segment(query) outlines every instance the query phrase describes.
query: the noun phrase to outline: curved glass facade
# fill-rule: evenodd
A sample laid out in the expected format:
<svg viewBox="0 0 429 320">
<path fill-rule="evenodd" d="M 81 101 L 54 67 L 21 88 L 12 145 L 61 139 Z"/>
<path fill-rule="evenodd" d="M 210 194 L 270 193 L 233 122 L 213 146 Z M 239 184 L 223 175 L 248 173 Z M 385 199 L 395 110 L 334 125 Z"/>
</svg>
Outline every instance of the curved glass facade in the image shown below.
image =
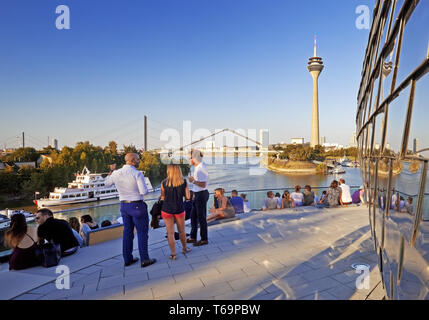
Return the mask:
<svg viewBox="0 0 429 320">
<path fill-rule="evenodd" d="M 358 147 L 362 173 L 368 205 L 369 220 L 374 241 L 374 247 L 379 257 L 379 266 L 385 288 L 389 299 L 429 299 L 429 186 L 427 182 L 429 153 L 429 60 L 429 0 L 378 0 L 373 11 L 373 20 L 363 65 L 362 78 L 358 95 L 358 105 L 356 118 Z"/>
</svg>

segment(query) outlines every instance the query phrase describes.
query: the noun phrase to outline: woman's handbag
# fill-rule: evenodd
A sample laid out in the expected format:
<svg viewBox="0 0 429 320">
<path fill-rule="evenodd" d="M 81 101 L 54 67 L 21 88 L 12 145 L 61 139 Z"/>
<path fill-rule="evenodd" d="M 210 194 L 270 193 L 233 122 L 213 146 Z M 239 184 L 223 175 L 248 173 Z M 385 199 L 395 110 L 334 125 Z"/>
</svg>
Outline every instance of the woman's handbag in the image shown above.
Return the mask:
<svg viewBox="0 0 429 320">
<path fill-rule="evenodd" d="M 60 244 L 56 244 L 51 240 L 50 242 L 46 242 L 43 244 L 38 246 L 36 250 L 36 254 L 38 257 L 42 265 L 47 268 L 51 267 L 56 266 L 58 265 L 61 258 L 61 249 Z"/>
</svg>

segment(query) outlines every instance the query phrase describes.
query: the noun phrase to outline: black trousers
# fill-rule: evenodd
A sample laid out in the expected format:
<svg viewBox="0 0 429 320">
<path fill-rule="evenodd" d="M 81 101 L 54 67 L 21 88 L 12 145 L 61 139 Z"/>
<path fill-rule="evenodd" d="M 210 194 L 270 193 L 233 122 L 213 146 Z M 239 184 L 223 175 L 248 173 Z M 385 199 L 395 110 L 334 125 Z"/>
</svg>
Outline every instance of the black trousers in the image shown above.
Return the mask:
<svg viewBox="0 0 429 320">
<path fill-rule="evenodd" d="M 193 193 L 195 197 L 193 203 L 191 215 L 191 229 L 190 238 L 197 239 L 198 224 L 199 222 L 201 240 L 206 241 L 208 240 L 207 219 L 206 221 L 207 209 L 207 202 L 209 198 L 209 192 L 206 190 L 202 191 Z"/>
</svg>

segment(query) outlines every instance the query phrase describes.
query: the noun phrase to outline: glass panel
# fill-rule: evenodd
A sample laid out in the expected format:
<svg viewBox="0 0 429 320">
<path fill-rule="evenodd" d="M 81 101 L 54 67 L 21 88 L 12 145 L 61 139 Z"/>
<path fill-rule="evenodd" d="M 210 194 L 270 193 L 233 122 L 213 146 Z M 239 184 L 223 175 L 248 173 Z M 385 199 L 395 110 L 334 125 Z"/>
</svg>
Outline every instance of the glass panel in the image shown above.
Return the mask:
<svg viewBox="0 0 429 320">
<path fill-rule="evenodd" d="M 425 60 L 427 54 L 429 35 L 429 1 L 420 1 L 417 6 L 412 15 L 412 19 L 409 20 L 405 26 L 401 54 L 399 63 L 397 84 L 399 85 L 413 71 Z"/>
<path fill-rule="evenodd" d="M 387 125 L 386 140 L 386 144 L 385 149 L 388 154 L 392 156 L 397 156 L 400 150 L 402 142 L 402 136 L 404 128 L 408 104 L 409 96 L 409 86 L 407 89 L 403 90 L 397 98 L 389 105 Z"/>
<path fill-rule="evenodd" d="M 415 155 L 427 158 L 429 158 L 429 134 L 428 129 L 429 110 L 428 106 L 429 96 L 429 77 L 427 73 L 424 77 L 417 81 L 411 121 L 409 141 L 408 142 L 408 152 Z M 428 150 L 422 152 L 416 153 L 419 151 L 424 149 L 428 149 Z"/>
<path fill-rule="evenodd" d="M 414 217 L 418 195 L 420 178 L 422 171 L 422 166 L 421 161 L 394 161 L 392 181 L 392 196 L 389 216 L 409 244 L 411 239 L 412 231 L 412 227 L 414 223 Z"/>
<path fill-rule="evenodd" d="M 375 133 L 374 140 L 374 154 L 376 155 L 380 155 L 382 147 L 382 136 L 383 130 L 385 113 L 378 114 L 375 120 L 375 126 L 374 135 Z"/>
</svg>

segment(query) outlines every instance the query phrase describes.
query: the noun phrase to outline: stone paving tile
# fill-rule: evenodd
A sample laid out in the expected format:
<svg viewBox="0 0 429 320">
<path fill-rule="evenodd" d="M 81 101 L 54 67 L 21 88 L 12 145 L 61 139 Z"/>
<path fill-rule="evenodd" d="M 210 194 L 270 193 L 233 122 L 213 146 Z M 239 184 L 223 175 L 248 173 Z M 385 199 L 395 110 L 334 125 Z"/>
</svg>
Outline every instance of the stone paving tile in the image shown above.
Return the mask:
<svg viewBox="0 0 429 320">
<path fill-rule="evenodd" d="M 217 268 L 212 267 L 208 267 L 206 268 L 201 268 L 192 271 L 192 275 L 199 278 L 202 277 L 207 276 L 220 274 L 220 273 Z"/>
<path fill-rule="evenodd" d="M 117 259 L 108 259 L 110 260 L 106 260 L 99 263 L 95 264 L 95 266 L 104 267 L 105 267 L 109 266 L 114 265 L 119 263 L 115 260 Z M 123 263 L 122 264 L 123 266 Z"/>
<path fill-rule="evenodd" d="M 12 299 L 15 300 L 38 300 L 44 296 L 41 294 L 24 294 Z"/>
<path fill-rule="evenodd" d="M 33 294 L 38 294 L 45 295 L 56 290 L 57 290 L 55 283 L 56 282 L 52 282 L 47 284 L 46 284 L 40 287 L 34 289 L 28 292 L 28 293 Z"/>
<path fill-rule="evenodd" d="M 279 290 L 275 291 L 277 292 L 267 293 L 265 292 L 261 292 L 250 298 L 248 299 L 251 300 L 286 300 L 286 297 L 283 291 Z"/>
<path fill-rule="evenodd" d="M 97 284 L 100 278 L 100 273 L 101 275 L 102 270 L 87 274 L 77 276 L 79 277 L 74 278 L 75 274 L 72 274 L 70 279 L 72 287 L 77 287 L 82 286 L 86 284 L 93 284 L 91 283 Z"/>
<path fill-rule="evenodd" d="M 83 288 L 84 287 L 74 287 L 76 288 L 64 289 L 60 290 L 58 289 L 47 294 L 40 298 L 40 300 L 55 300 L 64 299 L 70 296 L 74 295 L 78 295 L 82 294 Z"/>
<path fill-rule="evenodd" d="M 205 300 L 209 298 L 213 298 L 216 296 L 232 292 L 232 288 L 229 286 L 227 282 L 223 282 L 225 283 L 222 283 L 205 287 L 204 288 L 203 290 L 195 289 L 189 289 L 181 291 L 180 294 L 182 296 L 183 300 Z"/>
<path fill-rule="evenodd" d="M 359 293 L 359 290 L 355 288 L 353 290 L 351 287 L 344 285 L 340 284 L 342 285 L 339 285 L 327 290 L 326 292 L 332 295 L 337 299 L 342 300 L 347 300 L 351 297 L 356 293 Z"/>
<path fill-rule="evenodd" d="M 241 270 L 235 270 L 237 271 L 227 273 L 223 272 L 218 274 L 212 275 L 208 275 L 200 277 L 201 281 L 203 282 L 205 286 L 209 286 L 223 281 L 231 281 L 246 278 L 248 278 L 248 275 Z"/>
<path fill-rule="evenodd" d="M 228 281 L 229 284 L 234 291 L 242 291 L 242 290 L 251 288 L 256 289 L 263 290 L 264 288 L 260 286 L 260 282 L 268 280 L 269 279 L 265 279 L 258 276 L 254 276 L 254 277 L 241 278 L 239 279 Z"/>
<path fill-rule="evenodd" d="M 86 268 L 85 268 L 78 271 L 77 273 L 82 274 L 89 274 L 99 271 L 103 270 L 101 269 L 103 268 L 95 266 L 91 266 Z"/>
<path fill-rule="evenodd" d="M 308 295 L 304 297 L 300 298 L 300 300 L 339 300 L 335 296 L 326 291 L 321 291 L 323 292 L 318 292 Z"/>
<path fill-rule="evenodd" d="M 122 285 L 118 285 L 118 286 L 106 288 L 107 289 L 89 290 L 84 290 L 83 294 L 82 295 L 82 299 L 89 300 L 111 300 L 109 299 L 115 300 L 119 297 L 117 296 L 122 296 L 124 292 L 124 286 Z"/>
<path fill-rule="evenodd" d="M 189 279 L 184 281 L 178 282 L 172 285 L 170 284 L 165 284 L 157 286 L 154 286 L 152 289 L 153 294 L 155 298 L 156 299 L 174 292 L 178 294 L 180 292 L 191 289 L 196 290 L 200 289 L 199 290 L 203 289 L 204 291 L 204 286 L 202 282 L 197 278 L 198 279 Z"/>
<path fill-rule="evenodd" d="M 313 293 L 324 291 L 337 286 L 340 285 L 338 282 L 330 278 L 323 278 L 325 279 L 321 279 L 313 281 L 297 287 L 293 288 L 293 294 L 297 300 L 298 299 L 299 299 Z"/>
<path fill-rule="evenodd" d="M 150 280 L 172 276 L 171 269 L 164 269 L 160 270 L 155 270 L 147 272 L 148 276 L 149 281 Z"/>
</svg>

